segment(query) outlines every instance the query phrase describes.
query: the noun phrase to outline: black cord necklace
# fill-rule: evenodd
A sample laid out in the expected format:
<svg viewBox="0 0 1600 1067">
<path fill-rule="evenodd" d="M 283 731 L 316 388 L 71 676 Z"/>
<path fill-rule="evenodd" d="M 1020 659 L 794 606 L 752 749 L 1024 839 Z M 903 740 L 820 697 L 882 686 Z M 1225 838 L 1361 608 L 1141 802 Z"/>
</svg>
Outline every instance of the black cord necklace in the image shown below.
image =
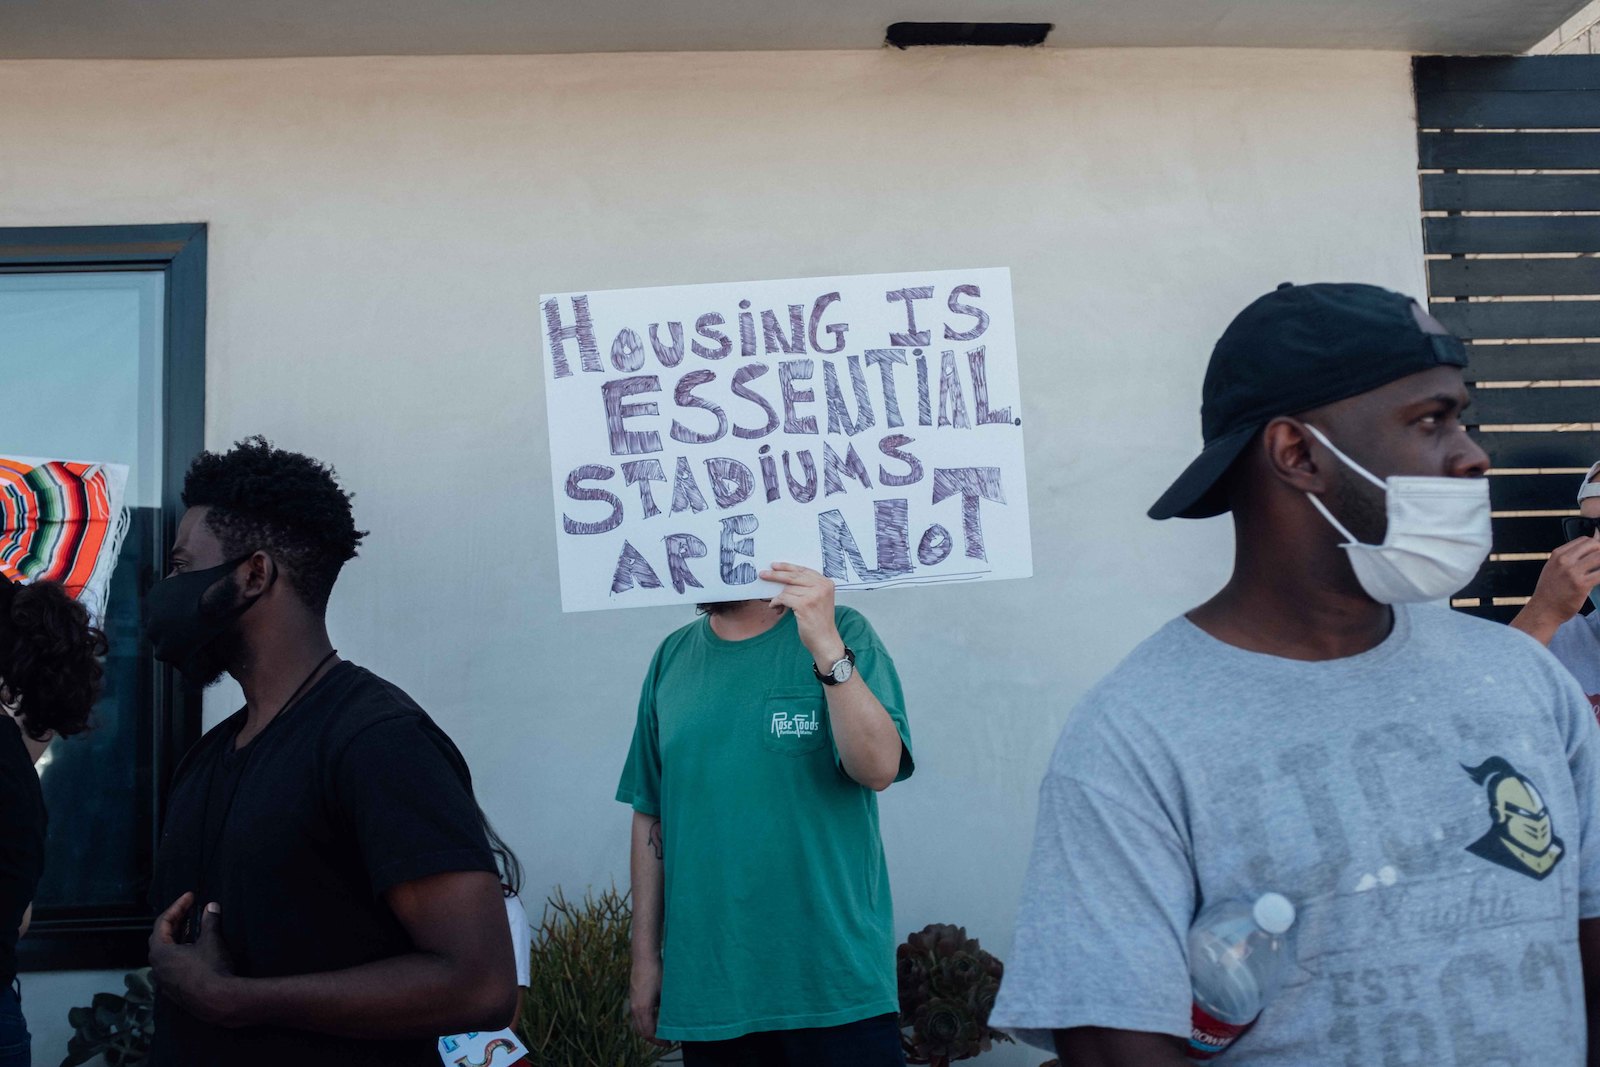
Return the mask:
<svg viewBox="0 0 1600 1067">
<path fill-rule="evenodd" d="M 226 747 L 214 759 L 208 776 L 200 827 L 201 843 L 198 869 L 194 880 L 196 898 L 189 914 L 188 938 L 191 942 L 198 939 L 201 913 L 208 902 L 200 891 L 208 876 L 211 862 L 224 834 L 225 827 L 248 765 L 251 752 L 260 736 L 259 732 L 243 749 L 243 762 L 235 774 L 222 809 L 221 816 L 214 834 L 210 831 L 210 810 L 215 791 L 217 773 L 238 735 L 235 730 L 223 743 Z M 268 725 L 278 721 L 303 695 L 322 670 L 338 654 L 335 648 L 323 658 L 299 684 Z"/>
</svg>

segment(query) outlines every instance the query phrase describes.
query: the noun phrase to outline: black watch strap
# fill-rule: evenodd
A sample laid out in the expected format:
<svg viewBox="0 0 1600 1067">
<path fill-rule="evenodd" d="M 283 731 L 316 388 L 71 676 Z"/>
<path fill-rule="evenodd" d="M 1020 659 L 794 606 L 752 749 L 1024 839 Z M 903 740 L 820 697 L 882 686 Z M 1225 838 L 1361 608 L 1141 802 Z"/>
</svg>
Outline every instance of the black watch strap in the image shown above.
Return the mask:
<svg viewBox="0 0 1600 1067">
<path fill-rule="evenodd" d="M 817 679 L 825 685 L 831 686 L 840 684 L 840 680 L 836 679 L 829 673 L 822 673 L 813 661 L 813 672 Z M 847 660 L 853 668 L 856 662 L 854 651 L 846 645 L 843 659 Z"/>
</svg>

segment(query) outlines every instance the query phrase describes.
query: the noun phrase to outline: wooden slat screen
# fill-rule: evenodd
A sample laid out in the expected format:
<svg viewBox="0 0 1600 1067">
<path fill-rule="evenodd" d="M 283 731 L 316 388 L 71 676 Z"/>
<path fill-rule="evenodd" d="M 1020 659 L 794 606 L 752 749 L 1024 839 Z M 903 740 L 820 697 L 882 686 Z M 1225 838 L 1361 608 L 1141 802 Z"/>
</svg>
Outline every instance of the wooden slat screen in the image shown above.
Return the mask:
<svg viewBox="0 0 1600 1067">
<path fill-rule="evenodd" d="M 1429 173 L 1422 177 L 1423 208 L 1430 211 L 1600 211 L 1600 174 L 1557 174 Z"/>
<path fill-rule="evenodd" d="M 1457 608 L 1505 622 L 1530 595 L 1550 550 L 1561 542 L 1560 517 L 1576 513 L 1574 498 L 1581 472 L 1600 457 L 1600 54 L 1534 57 L 1420 57 L 1414 62 L 1424 239 L 1432 312 L 1471 346 L 1475 434 L 1491 456 L 1491 499 L 1495 514 L 1495 553 L 1475 581 L 1454 600 Z"/>
</svg>

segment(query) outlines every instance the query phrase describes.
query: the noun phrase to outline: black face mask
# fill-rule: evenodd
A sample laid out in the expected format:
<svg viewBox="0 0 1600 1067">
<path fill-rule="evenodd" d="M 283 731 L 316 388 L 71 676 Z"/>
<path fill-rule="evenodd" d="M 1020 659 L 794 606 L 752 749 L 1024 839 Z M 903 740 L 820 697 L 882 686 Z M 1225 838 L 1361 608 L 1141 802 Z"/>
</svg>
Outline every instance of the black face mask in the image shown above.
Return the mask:
<svg viewBox="0 0 1600 1067">
<path fill-rule="evenodd" d="M 208 655 L 230 624 L 257 602 L 258 597 L 218 611 L 206 603 L 207 595 L 213 587 L 230 576 L 232 570 L 251 556 L 251 552 L 212 568 L 174 575 L 154 584 L 146 595 L 147 631 L 156 659 L 174 666 L 193 683 L 204 687 L 219 678 L 226 663 L 217 663 L 217 657 Z"/>
</svg>

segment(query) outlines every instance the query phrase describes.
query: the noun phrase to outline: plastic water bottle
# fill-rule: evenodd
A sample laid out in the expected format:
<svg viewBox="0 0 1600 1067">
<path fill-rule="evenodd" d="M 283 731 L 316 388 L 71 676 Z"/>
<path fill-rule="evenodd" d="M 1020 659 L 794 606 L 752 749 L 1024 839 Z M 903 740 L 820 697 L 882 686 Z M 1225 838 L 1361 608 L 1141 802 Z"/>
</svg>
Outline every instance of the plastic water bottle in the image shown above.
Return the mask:
<svg viewBox="0 0 1600 1067">
<path fill-rule="evenodd" d="M 1210 1061 L 1247 1031 L 1281 986 L 1293 956 L 1289 933 L 1297 915 L 1290 901 L 1278 893 L 1265 893 L 1255 900 L 1226 900 L 1207 907 L 1200 913 L 1187 938 L 1193 991 L 1192 1024 L 1189 1058 L 1196 1062 Z"/>
</svg>

